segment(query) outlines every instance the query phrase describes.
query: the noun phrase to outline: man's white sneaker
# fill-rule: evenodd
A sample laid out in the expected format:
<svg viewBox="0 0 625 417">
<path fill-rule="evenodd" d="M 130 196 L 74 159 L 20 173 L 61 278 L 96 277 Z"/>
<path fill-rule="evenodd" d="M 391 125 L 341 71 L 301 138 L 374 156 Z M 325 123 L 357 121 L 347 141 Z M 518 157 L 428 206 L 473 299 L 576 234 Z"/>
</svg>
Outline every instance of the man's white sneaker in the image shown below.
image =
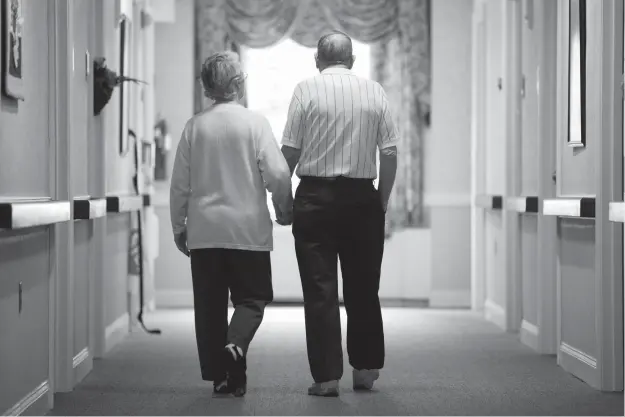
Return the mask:
<svg viewBox="0 0 625 417">
<path fill-rule="evenodd" d="M 353 386 L 354 390 L 372 390 L 374 383 L 379 377 L 379 370 L 376 369 L 372 370 L 365 369 L 363 370 L 359 370 L 353 369 Z"/>
<path fill-rule="evenodd" d="M 321 383 L 314 383 L 308 390 L 308 395 L 316 396 L 331 397 L 337 397 L 339 394 L 339 381 L 335 380 Z"/>
</svg>

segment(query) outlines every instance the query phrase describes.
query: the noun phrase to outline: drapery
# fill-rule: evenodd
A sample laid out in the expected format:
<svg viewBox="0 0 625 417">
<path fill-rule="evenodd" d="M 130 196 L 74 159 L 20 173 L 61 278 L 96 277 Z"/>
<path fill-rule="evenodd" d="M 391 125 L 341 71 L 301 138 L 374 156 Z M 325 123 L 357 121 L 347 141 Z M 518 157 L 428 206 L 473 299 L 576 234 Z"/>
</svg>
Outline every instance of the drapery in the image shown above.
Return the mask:
<svg viewBox="0 0 625 417">
<path fill-rule="evenodd" d="M 321 35 L 332 29 L 338 29 L 350 34 L 356 40 L 366 43 L 380 41 L 393 35 L 397 30 L 397 0 L 222 0 L 225 8 L 226 25 L 234 41 L 253 48 L 267 47 L 288 37 L 307 47 L 314 47 Z"/>
<path fill-rule="evenodd" d="M 422 192 L 423 186 L 423 135 L 424 123 L 430 107 L 430 35 L 429 0 L 196 0 L 196 82 L 195 111 L 201 111 L 205 108 L 199 76 L 202 61 L 211 54 L 221 50 L 236 50 L 239 45 L 255 48 L 267 47 L 289 38 L 306 47 L 316 47 L 319 37 L 332 30 L 341 30 L 357 41 L 371 45 L 373 78 L 380 82 L 387 92 L 401 136 L 400 155 L 397 178 L 389 206 L 389 217 L 394 228 L 423 226 Z"/>
<path fill-rule="evenodd" d="M 430 111 L 430 23 L 429 0 L 398 0 L 398 33 L 388 41 L 375 43 L 371 48 L 373 77 L 382 84 L 386 92 L 401 135 L 400 150 L 396 183 L 389 203 L 388 216 L 393 228 L 410 227 L 420 227 L 424 225 L 423 206 L 423 178 L 424 132 Z"/>
</svg>

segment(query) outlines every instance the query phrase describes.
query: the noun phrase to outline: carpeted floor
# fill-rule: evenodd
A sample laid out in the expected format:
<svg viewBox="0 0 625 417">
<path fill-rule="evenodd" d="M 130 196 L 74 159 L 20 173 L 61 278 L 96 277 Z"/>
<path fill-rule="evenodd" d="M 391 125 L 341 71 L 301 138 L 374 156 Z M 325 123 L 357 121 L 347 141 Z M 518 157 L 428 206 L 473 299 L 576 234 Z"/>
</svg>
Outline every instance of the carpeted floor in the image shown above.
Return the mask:
<svg viewBox="0 0 625 417">
<path fill-rule="evenodd" d="M 507 334 L 470 312 L 421 309 L 384 309 L 387 355 L 386 367 L 373 393 L 356 393 L 351 390 L 351 371 L 347 362 L 339 398 L 319 398 L 307 396 L 306 389 L 311 382 L 306 355 L 302 307 L 275 307 L 267 311 L 266 318 L 249 352 L 249 373 L 248 394 L 244 399 L 212 398 L 210 385 L 200 380 L 191 311 L 163 311 L 147 316 L 146 321 L 150 327 L 161 327 L 162 336 L 150 336 L 136 330 L 105 359 L 97 361 L 93 372 L 71 393 L 56 395 L 53 415 L 411 415 L 623 415 L 623 393 L 604 393 L 596 391 L 558 367 L 554 356 L 540 356 L 523 346 L 515 335 Z"/>
</svg>

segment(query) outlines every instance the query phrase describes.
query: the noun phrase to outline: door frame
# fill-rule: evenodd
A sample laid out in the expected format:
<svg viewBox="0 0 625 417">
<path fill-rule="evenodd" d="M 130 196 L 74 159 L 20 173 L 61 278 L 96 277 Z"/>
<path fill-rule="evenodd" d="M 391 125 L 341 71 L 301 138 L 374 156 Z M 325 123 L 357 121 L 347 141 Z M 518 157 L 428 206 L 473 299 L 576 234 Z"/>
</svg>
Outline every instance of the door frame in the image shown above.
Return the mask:
<svg viewBox="0 0 625 417">
<path fill-rule="evenodd" d="M 49 173 L 50 193 L 53 199 L 58 199 L 59 195 L 57 183 L 57 144 L 59 140 L 57 132 L 57 71 L 58 61 L 56 52 L 58 40 L 57 30 L 58 22 L 58 0 L 48 0 L 48 7 L 48 73 L 48 106 L 49 158 L 50 166 Z M 48 301 L 48 380 L 47 404 L 49 410 L 54 407 L 54 393 L 56 389 L 56 334 L 55 330 L 56 316 L 56 290 L 59 273 L 58 262 L 59 256 L 57 248 L 57 225 L 50 226 L 50 275 Z"/>
<path fill-rule="evenodd" d="M 71 93 L 70 71 L 72 71 L 73 59 L 72 49 L 70 45 L 72 37 L 69 0 L 55 0 L 53 13 L 55 46 L 54 63 L 55 95 L 54 104 L 56 170 L 55 168 L 56 188 L 56 198 L 73 202 L 73 191 L 71 185 L 71 161 L 69 149 L 71 149 L 70 112 L 64 110 L 69 108 Z M 56 225 L 55 238 L 55 288 L 51 295 L 54 299 L 54 321 L 51 325 L 54 342 L 54 392 L 64 392 L 71 391 L 74 385 L 73 362 L 73 258 L 74 232 L 73 221 Z M 72 217 L 73 219 L 73 204 L 71 204 Z"/>
<path fill-rule="evenodd" d="M 506 158 L 505 175 L 505 197 L 519 195 L 520 161 L 519 154 L 522 137 L 521 130 L 521 85 L 522 69 L 521 65 L 522 45 L 522 29 L 523 17 L 521 0 L 508 0 L 505 5 L 506 23 L 504 27 L 505 65 L 505 79 L 504 83 L 506 112 L 505 113 L 506 136 L 505 151 Z M 520 214 L 510 210 L 503 210 L 503 221 L 505 249 L 504 253 L 505 265 L 505 303 L 506 331 L 513 332 L 519 332 L 523 316 L 522 311 L 522 278 L 520 258 L 519 231 Z"/>
<path fill-rule="evenodd" d="M 623 391 L 623 259 L 623 229 L 620 225 L 609 220 L 609 202 L 622 197 L 623 193 L 622 157 L 623 151 L 623 101 L 621 85 L 623 78 L 624 42 L 623 26 L 624 6 L 622 0 L 605 0 L 601 2 L 602 12 L 602 63 L 601 81 L 602 97 L 602 130 L 595 162 L 598 174 L 596 180 L 595 266 L 595 294 L 597 341 L 597 363 L 599 374 L 599 389 L 607 391 Z"/>
<path fill-rule="evenodd" d="M 471 307 L 473 311 L 483 312 L 486 299 L 486 271 L 485 216 L 484 209 L 475 205 L 477 196 L 485 193 L 485 183 L 484 178 L 485 174 L 486 110 L 485 104 L 486 70 L 487 28 L 486 21 L 486 0 L 478 0 L 474 3 L 473 18 L 472 43 L 474 47 L 472 55 L 472 115 L 471 138 L 471 219 Z"/>
<path fill-rule="evenodd" d="M 539 113 L 539 145 L 539 166 L 538 196 L 541 206 L 544 199 L 556 198 L 556 183 L 553 176 L 557 169 L 557 124 L 556 120 L 557 108 L 557 58 L 552 51 L 557 48 L 558 30 L 558 7 L 556 2 L 546 1 L 536 1 L 536 29 L 540 30 L 541 47 L 538 79 L 539 91 L 538 99 Z M 559 298 L 557 294 L 557 217 L 538 214 L 538 235 L 537 256 L 539 289 L 538 298 L 538 352 L 544 354 L 555 354 L 559 345 L 558 334 L 559 329 L 557 307 Z M 542 214 L 542 206 L 538 210 Z"/>
</svg>

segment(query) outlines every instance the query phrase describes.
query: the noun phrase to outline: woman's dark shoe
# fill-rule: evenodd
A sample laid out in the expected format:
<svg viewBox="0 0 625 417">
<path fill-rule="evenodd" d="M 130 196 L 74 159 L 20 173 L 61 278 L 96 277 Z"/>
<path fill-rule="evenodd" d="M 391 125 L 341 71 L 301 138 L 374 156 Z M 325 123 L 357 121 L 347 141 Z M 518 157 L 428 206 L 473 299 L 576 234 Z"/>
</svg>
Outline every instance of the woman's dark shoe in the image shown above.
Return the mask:
<svg viewBox="0 0 625 417">
<path fill-rule="evenodd" d="M 246 363 L 246 358 L 240 353 L 240 349 L 233 345 L 229 345 L 224 348 L 224 355 L 227 360 L 227 368 L 228 372 L 227 385 L 235 397 L 241 397 L 245 395 L 247 382 L 246 372 L 247 368 Z"/>
<path fill-rule="evenodd" d="M 214 387 L 213 391 L 214 395 L 220 396 L 223 395 L 228 395 L 232 394 L 232 389 L 228 384 L 227 379 L 225 379 L 221 381 L 215 381 L 214 383 Z"/>
</svg>

